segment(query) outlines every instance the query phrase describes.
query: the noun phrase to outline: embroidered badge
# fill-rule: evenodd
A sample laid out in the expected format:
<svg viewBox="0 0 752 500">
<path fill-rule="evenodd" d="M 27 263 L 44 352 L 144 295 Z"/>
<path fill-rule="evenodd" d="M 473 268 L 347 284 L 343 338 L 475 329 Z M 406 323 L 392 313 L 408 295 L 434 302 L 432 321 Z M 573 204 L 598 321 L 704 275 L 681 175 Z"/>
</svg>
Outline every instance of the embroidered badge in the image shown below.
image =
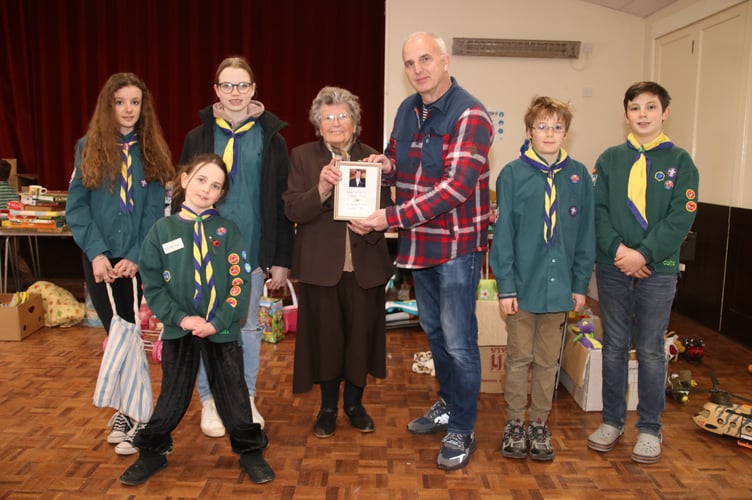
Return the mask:
<svg viewBox="0 0 752 500">
<path fill-rule="evenodd" d="M 235 297 L 241 294 L 241 288 L 238 286 L 233 286 L 230 290 L 229 292 L 231 296 Z"/>
<path fill-rule="evenodd" d="M 236 299 L 232 297 L 228 297 L 226 300 L 226 301 L 231 307 L 235 308 L 237 305 L 237 301 Z"/>
<path fill-rule="evenodd" d="M 695 212 L 697 208 L 697 204 L 696 203 L 692 201 L 688 201 L 685 206 L 687 212 Z"/>
<path fill-rule="evenodd" d="M 662 171 L 657 171 L 654 176 L 656 180 L 660 182 L 664 180 L 665 178 L 665 173 Z"/>
<path fill-rule="evenodd" d="M 228 255 L 228 262 L 231 264 L 238 264 L 240 259 L 239 260 L 239 255 L 236 253 L 232 253 Z"/>
<path fill-rule="evenodd" d="M 689 200 L 694 200 L 696 197 L 696 192 L 692 189 L 687 189 L 686 192 L 686 198 Z"/>
<path fill-rule="evenodd" d="M 237 265 L 232 265 L 229 269 L 229 271 L 228 271 L 231 276 L 238 276 L 240 273 L 240 267 Z"/>
<path fill-rule="evenodd" d="M 244 250 L 242 250 L 241 253 L 241 257 L 243 261 L 247 260 L 247 252 Z"/>
<path fill-rule="evenodd" d="M 139 182 L 141 188 L 146 188 L 148 186 L 148 182 L 144 179 L 141 179 Z"/>
<path fill-rule="evenodd" d="M 667 170 L 667 177 L 672 179 L 675 178 L 676 178 L 678 172 L 676 167 L 672 167 Z"/>
<path fill-rule="evenodd" d="M 222 227 L 218 227 L 216 231 L 217 236 L 222 236 L 226 234 L 227 233 L 227 229 L 225 227 L 221 226 Z"/>
<path fill-rule="evenodd" d="M 232 286 L 242 286 L 244 282 L 245 281 L 241 278 L 237 277 L 231 281 Z"/>
<path fill-rule="evenodd" d="M 577 216 L 579 211 L 577 206 L 570 206 L 568 210 L 570 216 Z"/>
<path fill-rule="evenodd" d="M 667 180 L 664 184 L 664 188 L 667 190 L 671 190 L 674 186 L 674 182 L 671 180 Z"/>
<path fill-rule="evenodd" d="M 577 174 L 573 174 L 572 176 L 571 174 L 570 181 L 574 184 L 575 184 L 579 183 L 580 179 L 580 178 Z"/>
<path fill-rule="evenodd" d="M 169 282 L 171 279 L 171 274 L 168 270 L 164 270 L 163 273 L 163 279 L 165 282 Z"/>
<path fill-rule="evenodd" d="M 247 273 L 251 273 L 252 270 L 250 264 L 246 262 L 244 267 L 246 272 Z"/>
</svg>

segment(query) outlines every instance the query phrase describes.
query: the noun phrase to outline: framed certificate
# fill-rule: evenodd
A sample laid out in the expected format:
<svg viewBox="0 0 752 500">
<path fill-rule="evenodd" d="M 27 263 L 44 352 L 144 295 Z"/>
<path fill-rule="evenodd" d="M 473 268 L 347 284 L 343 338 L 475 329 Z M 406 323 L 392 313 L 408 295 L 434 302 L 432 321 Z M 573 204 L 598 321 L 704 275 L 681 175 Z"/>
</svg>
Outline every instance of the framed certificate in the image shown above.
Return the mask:
<svg viewBox="0 0 752 500">
<path fill-rule="evenodd" d="M 340 182 L 335 186 L 334 195 L 334 219 L 341 220 L 363 219 L 369 216 L 380 207 L 381 177 L 381 164 L 375 163 L 340 161 L 337 164 L 342 174 Z"/>
</svg>

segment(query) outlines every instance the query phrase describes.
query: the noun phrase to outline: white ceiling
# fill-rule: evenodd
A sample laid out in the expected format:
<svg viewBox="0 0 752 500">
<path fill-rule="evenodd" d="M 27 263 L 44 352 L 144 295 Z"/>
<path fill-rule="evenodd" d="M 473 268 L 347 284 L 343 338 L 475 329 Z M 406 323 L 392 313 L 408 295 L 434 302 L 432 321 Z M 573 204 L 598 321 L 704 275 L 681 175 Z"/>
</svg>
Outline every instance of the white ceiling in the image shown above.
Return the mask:
<svg viewBox="0 0 752 500">
<path fill-rule="evenodd" d="M 617 10 L 629 14 L 644 18 L 673 3 L 678 0 L 581 0 L 586 2 Z"/>
</svg>

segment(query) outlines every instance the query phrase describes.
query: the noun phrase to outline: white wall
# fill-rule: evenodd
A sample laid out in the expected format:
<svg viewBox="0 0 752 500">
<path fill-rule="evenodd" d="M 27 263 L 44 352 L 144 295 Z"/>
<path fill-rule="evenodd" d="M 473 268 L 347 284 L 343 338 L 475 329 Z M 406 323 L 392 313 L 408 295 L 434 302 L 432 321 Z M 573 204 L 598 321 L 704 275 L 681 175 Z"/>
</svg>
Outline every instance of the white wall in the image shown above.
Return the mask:
<svg viewBox="0 0 752 500">
<path fill-rule="evenodd" d="M 590 168 L 604 149 L 625 139 L 622 99 L 628 85 L 645 78 L 645 19 L 576 0 L 433 0 L 387 0 L 386 27 L 384 136 L 387 140 L 398 104 L 412 92 L 403 72 L 401 48 L 405 38 L 414 31 L 431 31 L 444 38 L 450 51 L 453 37 L 508 38 L 582 41 L 591 44 L 593 49 L 588 59 L 581 55 L 580 60 L 451 56 L 450 71 L 460 84 L 477 97 L 490 109 L 503 111 L 505 115 L 504 132 L 494 145 L 491 155 L 492 168 L 491 183 L 492 189 L 499 170 L 508 162 L 517 157 L 524 137 L 523 115 L 532 98 L 537 95 L 549 95 L 573 103 L 574 119 L 565 147 L 572 156 Z M 592 97 L 582 97 L 588 88 Z"/>
</svg>

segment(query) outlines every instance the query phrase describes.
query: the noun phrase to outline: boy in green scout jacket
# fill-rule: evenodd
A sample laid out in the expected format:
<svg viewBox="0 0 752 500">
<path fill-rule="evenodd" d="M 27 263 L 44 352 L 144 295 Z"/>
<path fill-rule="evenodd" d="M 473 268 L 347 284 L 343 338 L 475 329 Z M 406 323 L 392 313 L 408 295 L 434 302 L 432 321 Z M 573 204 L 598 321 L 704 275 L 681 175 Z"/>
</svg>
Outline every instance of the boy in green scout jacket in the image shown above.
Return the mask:
<svg viewBox="0 0 752 500">
<path fill-rule="evenodd" d="M 679 267 L 679 249 L 696 216 L 699 175 L 691 157 L 686 151 L 674 145 L 662 131 L 662 124 L 670 115 L 670 97 L 666 89 L 654 82 L 639 82 L 628 88 L 623 101 L 626 121 L 631 131 L 625 143 L 607 149 L 597 160 L 595 169 L 596 274 L 604 330 L 602 386 L 603 403 L 602 424 L 588 439 L 588 447 L 604 453 L 612 450 L 622 436 L 626 415 L 628 352 L 634 342 L 638 359 L 638 433 L 631 458 L 638 463 L 657 463 L 661 457 L 661 413 L 664 408 L 666 369 L 664 353 L 664 338 L 675 294 Z"/>
<path fill-rule="evenodd" d="M 190 403 L 200 359 L 204 360 L 209 383 L 216 400 L 217 409 L 228 431 L 233 451 L 240 455 L 240 463 L 254 483 L 264 483 L 274 479 L 274 473 L 262 456 L 269 440 L 260 425 L 252 421 L 247 389 L 243 376 L 243 359 L 240 338 L 240 323 L 247 311 L 251 267 L 247 260 L 243 237 L 234 223 L 218 215 L 213 205 L 227 192 L 227 173 L 223 160 L 215 154 L 197 155 L 180 175 L 177 197 L 185 197 L 179 213 L 159 220 L 152 226 L 142 246 L 139 263 L 146 298 L 151 309 L 164 324 L 161 391 L 152 418 L 135 437 L 134 444 L 139 450 L 140 457 L 119 479 L 125 485 L 138 485 L 168 465 L 165 457 L 172 449 L 172 432 L 180 422 Z"/>
<path fill-rule="evenodd" d="M 496 185 L 499 210 L 490 257 L 499 293 L 499 305 L 506 318 L 508 348 L 506 353 L 504 392 L 507 420 L 501 450 L 503 457 L 549 461 L 555 457 L 550 431 L 546 423 L 551 407 L 562 337 L 561 326 L 569 309 L 580 310 L 584 305 L 594 262 L 595 242 L 593 215 L 593 188 L 590 174 L 584 165 L 571 158 L 562 147 L 572 119 L 572 113 L 565 103 L 549 97 L 536 97 L 525 115 L 526 139 L 518 158 L 505 166 L 498 177 Z M 531 403 L 528 410 L 528 376 L 532 364 Z M 526 409 L 529 415 L 529 427 L 525 427 Z"/>
</svg>

